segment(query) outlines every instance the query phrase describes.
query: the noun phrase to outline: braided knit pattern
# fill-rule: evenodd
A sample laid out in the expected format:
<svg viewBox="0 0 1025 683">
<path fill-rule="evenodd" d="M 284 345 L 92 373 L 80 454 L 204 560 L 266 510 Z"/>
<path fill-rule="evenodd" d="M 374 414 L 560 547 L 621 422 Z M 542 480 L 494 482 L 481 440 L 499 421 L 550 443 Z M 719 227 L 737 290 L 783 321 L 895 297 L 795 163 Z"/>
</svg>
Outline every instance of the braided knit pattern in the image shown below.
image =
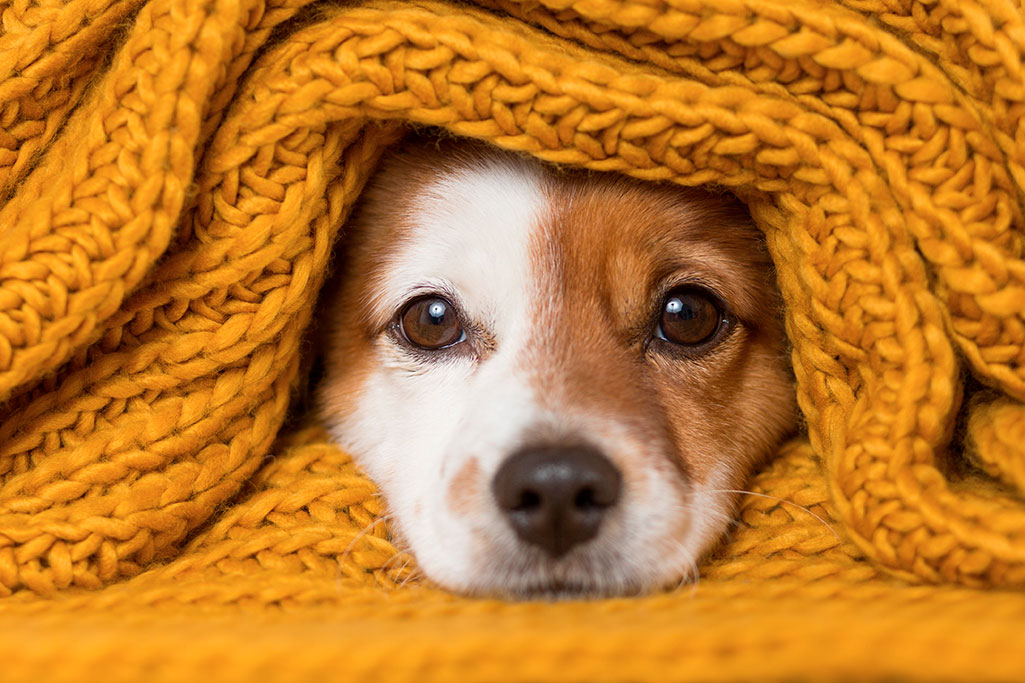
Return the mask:
<svg viewBox="0 0 1025 683">
<path fill-rule="evenodd" d="M 163 677 L 294 680 L 337 672 L 423 679 L 732 679 L 758 669 L 761 679 L 792 680 L 813 673 L 842 678 L 967 678 L 984 662 L 992 679 L 1023 678 L 1025 596 L 982 589 L 1025 587 L 1025 204 L 1025 13 L 1010 0 L 838 0 L 511 0 L 387 2 L 304 7 L 310 0 L 0 0 L 0 635 L 0 653 L 7 678 L 81 680 L 102 664 L 112 680 Z M 703 565 L 701 583 L 648 598 L 558 605 L 513 605 L 459 599 L 434 590 L 389 537 L 384 503 L 371 484 L 314 424 L 279 434 L 298 378 L 303 338 L 344 220 L 384 149 L 400 139 L 409 123 L 435 126 L 554 162 L 688 185 L 723 185 L 745 200 L 766 236 L 781 286 L 805 431 L 752 480 L 729 540 Z M 884 662 L 872 654 L 900 637 L 901 656 Z M 57 646 L 68 664 L 58 674 L 46 668 Z M 51 635 L 25 648 L 31 629 Z"/>
</svg>

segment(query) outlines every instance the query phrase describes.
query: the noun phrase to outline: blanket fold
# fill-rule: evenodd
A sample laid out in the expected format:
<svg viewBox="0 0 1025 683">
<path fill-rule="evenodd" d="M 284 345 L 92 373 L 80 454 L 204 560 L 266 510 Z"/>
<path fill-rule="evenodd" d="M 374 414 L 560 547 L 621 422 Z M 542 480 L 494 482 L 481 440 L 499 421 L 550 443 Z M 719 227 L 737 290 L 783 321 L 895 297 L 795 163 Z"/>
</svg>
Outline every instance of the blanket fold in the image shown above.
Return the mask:
<svg viewBox="0 0 1025 683">
<path fill-rule="evenodd" d="M 805 435 L 782 448 L 751 489 L 762 496 L 744 499 L 738 531 L 703 568 L 702 609 L 752 581 L 776 605 L 770 585 L 789 585 L 787 598 L 844 595 L 855 612 L 864 600 L 940 600 L 942 595 L 1025 587 L 1025 14 L 1017 3 L 998 0 L 479 0 L 308 4 L 308 0 L 35 0 L 0 4 L 0 616 L 6 609 L 27 618 L 51 604 L 58 614 L 134 603 L 142 611 L 163 605 L 344 605 L 391 595 L 415 613 L 418 603 L 441 605 L 468 618 L 487 605 L 438 596 L 418 579 L 414 561 L 389 543 L 383 505 L 370 484 L 315 426 L 279 435 L 300 371 L 303 336 L 348 212 L 384 149 L 400 140 L 409 125 L 435 126 L 557 163 L 691 185 L 719 184 L 743 198 L 765 232 L 785 302 Z M 688 587 L 642 604 L 675 604 L 688 599 Z M 1023 598 L 1006 594 L 1013 614 L 1025 614 Z M 907 675 L 911 668 L 874 669 L 879 675 Z M 974 657 L 1000 639 L 975 643 Z"/>
</svg>

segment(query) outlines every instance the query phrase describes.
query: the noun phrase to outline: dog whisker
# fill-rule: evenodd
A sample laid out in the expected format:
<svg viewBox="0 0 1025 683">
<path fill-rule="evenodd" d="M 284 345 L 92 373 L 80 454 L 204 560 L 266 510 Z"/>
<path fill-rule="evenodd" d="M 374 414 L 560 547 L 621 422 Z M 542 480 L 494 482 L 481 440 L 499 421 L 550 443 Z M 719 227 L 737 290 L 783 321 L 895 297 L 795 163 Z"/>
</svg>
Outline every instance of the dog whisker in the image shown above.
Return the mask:
<svg viewBox="0 0 1025 683">
<path fill-rule="evenodd" d="M 827 528 L 837 541 L 843 541 L 838 533 L 828 521 L 819 515 L 813 512 L 807 507 L 791 501 L 771 495 L 740 489 L 709 489 L 702 491 L 706 493 L 727 493 L 753 496 L 771 500 L 793 507 L 806 513 Z"/>
<path fill-rule="evenodd" d="M 378 524 L 385 523 L 394 518 L 394 513 L 390 513 L 376 518 L 360 530 L 353 538 L 343 551 L 336 557 L 339 563 L 351 552 L 358 541 L 373 530 Z"/>
<path fill-rule="evenodd" d="M 418 568 L 414 568 L 398 585 L 399 588 L 403 588 L 413 580 L 419 580 L 423 575 L 422 571 Z"/>
<path fill-rule="evenodd" d="M 388 565 L 395 560 L 401 558 L 405 558 L 401 565 L 394 567 L 390 567 L 388 570 L 390 574 L 397 577 L 401 575 L 411 563 L 413 559 L 409 553 L 403 550 L 400 550 L 393 555 L 385 565 Z M 382 567 L 383 570 L 386 567 Z"/>
<path fill-rule="evenodd" d="M 381 572 L 386 572 L 390 571 L 390 564 L 399 558 L 403 555 L 403 552 L 396 550 L 387 560 L 381 564 L 379 568 Z"/>
<path fill-rule="evenodd" d="M 681 542 L 680 549 L 688 569 L 682 574 L 679 582 L 674 590 L 680 590 L 683 586 L 689 582 L 691 584 L 690 597 L 693 598 L 697 591 L 700 580 L 700 572 L 694 555 Z"/>
</svg>

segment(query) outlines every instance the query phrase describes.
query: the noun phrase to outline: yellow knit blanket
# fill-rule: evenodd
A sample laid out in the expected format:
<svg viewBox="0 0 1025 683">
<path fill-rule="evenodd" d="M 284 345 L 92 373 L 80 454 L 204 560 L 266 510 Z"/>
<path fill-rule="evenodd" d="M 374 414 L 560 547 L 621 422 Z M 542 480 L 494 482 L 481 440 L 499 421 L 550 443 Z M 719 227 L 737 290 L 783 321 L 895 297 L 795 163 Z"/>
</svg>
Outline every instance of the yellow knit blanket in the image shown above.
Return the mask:
<svg viewBox="0 0 1025 683">
<path fill-rule="evenodd" d="M 1025 498 L 1025 14 L 1014 0 L 491 0 L 309 4 L 309 0 L 1 0 L 0 13 L 0 673 L 11 680 L 322 680 L 327 677 L 439 680 L 701 680 L 831 678 L 1025 679 Z M 701 583 L 647 598 L 559 604 L 507 604 L 450 597 L 421 582 L 411 558 L 392 547 L 374 488 L 316 426 L 280 430 L 297 377 L 303 336 L 340 227 L 380 154 L 409 122 L 434 125 L 553 161 L 689 185 L 722 184 L 743 197 L 766 236 L 779 274 L 807 436 L 788 444 L 754 483 L 730 542 L 703 566 Z"/>
</svg>

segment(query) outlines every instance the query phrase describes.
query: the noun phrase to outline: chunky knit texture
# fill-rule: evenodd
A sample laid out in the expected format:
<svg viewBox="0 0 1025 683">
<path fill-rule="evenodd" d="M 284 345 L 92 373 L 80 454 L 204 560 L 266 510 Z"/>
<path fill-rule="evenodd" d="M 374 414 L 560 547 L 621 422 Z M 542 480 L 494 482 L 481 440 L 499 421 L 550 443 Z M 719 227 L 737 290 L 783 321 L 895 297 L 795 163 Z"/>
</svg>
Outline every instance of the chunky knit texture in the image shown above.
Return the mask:
<svg viewBox="0 0 1025 683">
<path fill-rule="evenodd" d="M 306 6 L 307 0 L 4 0 L 0 5 L 0 660 L 6 679 L 90 680 L 101 666 L 107 679 L 300 680 L 335 676 L 437 679 L 695 680 L 804 677 L 1025 678 L 1025 460 L 1025 117 L 1025 13 L 1013 0 L 481 0 L 476 5 L 425 1 Z M 412 559 L 392 546 L 375 488 L 315 425 L 279 434 L 297 378 L 303 335 L 344 219 L 381 153 L 410 122 L 437 126 L 556 162 L 691 185 L 717 183 L 742 196 L 765 233 L 778 271 L 807 436 L 788 444 L 753 483 L 730 542 L 703 566 L 701 584 L 642 599 L 551 605 L 453 599 L 422 583 Z"/>
</svg>

